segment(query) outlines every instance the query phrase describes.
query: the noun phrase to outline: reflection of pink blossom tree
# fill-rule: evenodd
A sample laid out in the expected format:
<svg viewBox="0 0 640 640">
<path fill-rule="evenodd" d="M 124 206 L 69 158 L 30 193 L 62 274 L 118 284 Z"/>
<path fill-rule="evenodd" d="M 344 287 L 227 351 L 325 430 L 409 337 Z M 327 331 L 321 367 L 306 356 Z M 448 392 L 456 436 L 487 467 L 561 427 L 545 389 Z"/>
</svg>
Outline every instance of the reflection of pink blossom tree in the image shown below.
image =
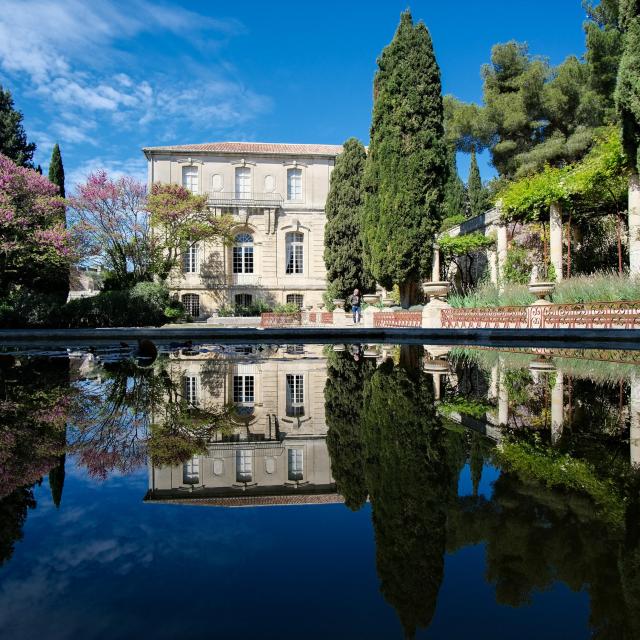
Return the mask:
<svg viewBox="0 0 640 640">
<path fill-rule="evenodd" d="M 68 266 L 74 257 L 74 243 L 69 232 L 64 226 L 64 200 L 58 196 L 58 187 L 33 170 L 17 166 L 5 156 L 0 154 L 0 295 L 7 295 L 16 288 L 25 287 L 34 290 L 47 291 L 51 283 L 59 276 L 60 270 Z"/>
</svg>

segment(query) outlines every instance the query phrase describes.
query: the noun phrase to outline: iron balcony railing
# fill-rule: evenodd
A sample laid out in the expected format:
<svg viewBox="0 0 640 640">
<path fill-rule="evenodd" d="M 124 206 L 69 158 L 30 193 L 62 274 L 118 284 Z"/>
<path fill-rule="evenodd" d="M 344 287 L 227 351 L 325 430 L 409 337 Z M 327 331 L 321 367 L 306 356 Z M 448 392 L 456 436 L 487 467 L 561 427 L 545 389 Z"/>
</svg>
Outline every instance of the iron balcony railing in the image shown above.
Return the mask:
<svg viewBox="0 0 640 640">
<path fill-rule="evenodd" d="M 261 193 L 253 192 L 244 194 L 232 192 L 214 192 L 212 191 L 208 193 L 208 201 L 210 205 L 219 206 L 252 208 L 253 207 L 263 207 L 276 208 L 281 206 L 283 202 L 283 196 L 278 193 Z"/>
</svg>

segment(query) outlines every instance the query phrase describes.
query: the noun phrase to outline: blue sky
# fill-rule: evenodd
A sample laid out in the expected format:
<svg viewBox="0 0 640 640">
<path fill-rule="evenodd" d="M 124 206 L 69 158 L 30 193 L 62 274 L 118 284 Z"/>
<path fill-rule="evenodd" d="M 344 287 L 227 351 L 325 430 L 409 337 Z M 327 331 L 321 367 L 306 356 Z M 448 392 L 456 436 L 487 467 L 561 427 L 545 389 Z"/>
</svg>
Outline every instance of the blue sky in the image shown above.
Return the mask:
<svg viewBox="0 0 640 640">
<path fill-rule="evenodd" d="M 140 150 L 143 146 L 228 140 L 340 143 L 352 134 L 367 142 L 376 56 L 393 36 L 401 11 L 408 7 L 406 0 L 308 0 L 304 2 L 200 0 L 184 2 L 53 0 L 2 0 L 0 19 L 0 82 L 12 91 L 17 107 L 24 112 L 28 136 L 39 144 L 36 159 L 46 169 L 53 143 L 59 141 L 69 182 L 75 183 L 90 171 L 102 167 L 115 174 L 128 173 L 144 179 L 146 166 Z M 418 0 L 409 4 L 415 20 L 422 19 L 431 31 L 442 73 L 444 91 L 465 100 L 481 100 L 480 65 L 488 60 L 492 44 L 513 39 L 528 42 L 531 52 L 557 63 L 570 54 L 582 55 L 584 47 L 581 0 Z M 459 157 L 459 172 L 466 178 L 469 158 Z M 493 174 L 485 157 L 480 167 L 485 180 Z"/>
</svg>

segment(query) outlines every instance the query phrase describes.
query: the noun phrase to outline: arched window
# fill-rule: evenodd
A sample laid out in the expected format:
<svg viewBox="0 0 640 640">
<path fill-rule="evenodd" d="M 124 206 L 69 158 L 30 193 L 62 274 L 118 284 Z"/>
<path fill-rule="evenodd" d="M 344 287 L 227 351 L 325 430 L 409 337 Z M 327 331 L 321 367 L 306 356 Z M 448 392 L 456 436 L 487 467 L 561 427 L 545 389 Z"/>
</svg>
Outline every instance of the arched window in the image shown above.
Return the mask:
<svg viewBox="0 0 640 640">
<path fill-rule="evenodd" d="M 236 198 L 241 199 L 249 199 L 251 196 L 251 170 L 247 167 L 237 167 L 235 170 L 235 190 Z"/>
<path fill-rule="evenodd" d="M 304 235 L 299 232 L 291 232 L 286 235 L 286 274 L 303 274 L 304 243 Z"/>
<path fill-rule="evenodd" d="M 287 200 L 294 201 L 302 201 L 302 173 L 301 169 L 295 168 L 287 170 Z"/>
<path fill-rule="evenodd" d="M 235 236 L 235 242 L 233 247 L 232 262 L 233 274 L 250 274 L 254 273 L 254 252 L 253 237 L 247 233 L 242 233 Z"/>
<path fill-rule="evenodd" d="M 183 294 L 182 297 L 182 303 L 184 306 L 187 313 L 194 318 L 199 317 L 200 313 L 200 302 L 199 295 L 195 294 Z"/>
<path fill-rule="evenodd" d="M 183 273 L 197 273 L 198 269 L 198 245 L 194 242 L 186 246 L 183 251 Z"/>
</svg>

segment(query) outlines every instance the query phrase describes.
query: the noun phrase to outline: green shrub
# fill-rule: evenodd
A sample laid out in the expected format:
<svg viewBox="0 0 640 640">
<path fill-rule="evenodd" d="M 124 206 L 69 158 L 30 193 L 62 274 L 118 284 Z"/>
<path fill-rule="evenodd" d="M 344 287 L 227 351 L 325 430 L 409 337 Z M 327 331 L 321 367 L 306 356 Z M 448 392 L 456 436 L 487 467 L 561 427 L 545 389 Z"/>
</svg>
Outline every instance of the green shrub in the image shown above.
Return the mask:
<svg viewBox="0 0 640 640">
<path fill-rule="evenodd" d="M 632 278 L 625 274 L 619 275 L 613 272 L 599 272 L 591 275 L 574 277 L 557 283 L 552 298 L 554 303 L 575 303 L 599 301 L 629 301 L 640 300 L 640 277 Z"/>
<path fill-rule="evenodd" d="M 274 307 L 274 311 L 277 313 L 296 313 L 300 311 L 299 307 L 293 303 L 287 303 L 285 304 L 279 304 Z"/>
<path fill-rule="evenodd" d="M 0 301 L 0 326 L 7 328 L 22 328 L 26 327 L 39 328 L 49 328 L 55 325 L 62 307 L 56 294 L 49 295 L 24 289 L 13 292 L 11 296 Z"/>
<path fill-rule="evenodd" d="M 530 280 L 532 265 L 531 257 L 529 251 L 523 247 L 516 245 L 512 245 L 507 252 L 504 267 L 504 279 L 507 283 L 518 284 L 527 284 Z"/>
<path fill-rule="evenodd" d="M 233 317 L 235 312 L 234 308 L 230 306 L 226 305 L 221 306 L 218 311 L 218 316 L 221 317 Z"/>
<path fill-rule="evenodd" d="M 178 300 L 170 300 L 169 304 L 164 310 L 164 314 L 168 322 L 177 322 L 186 319 L 187 314 L 183 304 Z"/>
<path fill-rule="evenodd" d="M 504 284 L 500 292 L 497 286 L 489 282 L 482 284 L 475 289 L 464 295 L 454 293 L 449 296 L 448 301 L 452 307 L 475 308 L 483 307 L 510 306 L 526 306 L 535 301 L 535 296 L 530 294 L 526 285 Z"/>
</svg>

